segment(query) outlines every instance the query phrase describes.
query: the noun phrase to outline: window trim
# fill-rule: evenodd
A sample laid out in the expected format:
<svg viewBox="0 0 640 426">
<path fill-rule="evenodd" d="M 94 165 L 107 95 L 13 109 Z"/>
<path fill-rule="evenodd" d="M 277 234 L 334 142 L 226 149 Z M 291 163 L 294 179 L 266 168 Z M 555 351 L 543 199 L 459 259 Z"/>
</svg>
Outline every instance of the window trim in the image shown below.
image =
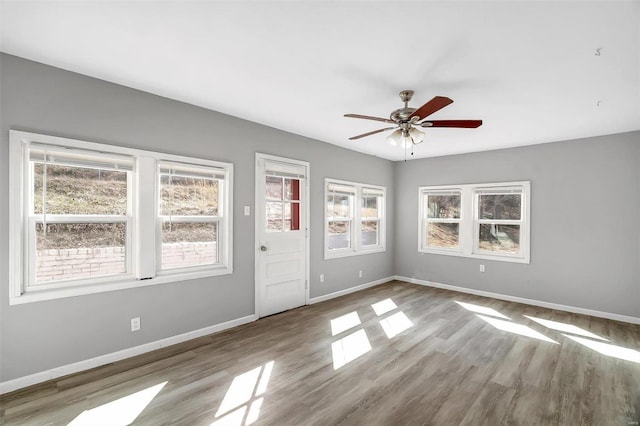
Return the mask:
<svg viewBox="0 0 640 426">
<path fill-rule="evenodd" d="M 418 189 L 418 252 L 422 253 L 454 256 L 530 264 L 530 231 L 531 181 L 514 181 L 510 182 L 453 185 L 421 186 Z M 479 238 L 477 225 L 486 221 L 476 220 L 478 209 L 478 196 L 475 192 L 486 189 L 503 189 L 507 187 L 522 187 L 522 212 L 521 221 L 503 221 L 505 225 L 513 222 L 521 226 L 520 237 L 521 254 L 516 254 L 500 253 L 500 254 L 479 250 Z M 432 248 L 426 247 L 423 243 L 423 237 L 426 230 L 425 225 L 426 221 L 424 207 L 424 196 L 431 192 L 457 191 L 461 191 L 461 208 L 459 234 L 459 249 Z"/>
<path fill-rule="evenodd" d="M 156 204 L 156 254 L 155 263 L 156 267 L 155 276 L 171 275 L 178 273 L 194 272 L 219 268 L 224 266 L 224 260 L 220 253 L 224 253 L 226 229 L 224 218 L 226 204 L 224 199 L 226 191 L 225 183 L 226 177 L 222 179 L 218 177 L 214 178 L 218 181 L 218 208 L 217 215 L 202 215 L 198 216 L 190 215 L 163 215 L 161 209 L 161 182 L 163 174 L 163 168 L 170 167 L 174 165 L 178 167 L 186 165 L 184 163 L 180 164 L 164 160 L 160 160 L 156 162 L 156 183 L 157 187 L 156 192 L 158 196 Z M 212 264 L 186 266 L 171 268 L 162 268 L 162 227 L 167 221 L 178 223 L 215 223 L 217 235 L 216 240 L 217 262 Z M 187 167 L 195 164 L 186 164 Z"/>
<path fill-rule="evenodd" d="M 330 178 L 325 178 L 324 187 L 324 200 L 323 204 L 324 212 L 324 260 L 376 253 L 386 251 L 386 187 L 372 184 L 367 184 Z M 338 217 L 333 218 L 337 221 L 349 221 L 351 225 L 350 227 L 351 247 L 343 249 L 339 249 L 329 250 L 329 224 L 330 218 L 327 211 L 327 201 L 329 193 L 328 188 L 330 184 L 344 185 L 354 187 L 355 191 L 353 196 L 352 209 L 352 214 L 350 218 Z M 370 189 L 382 192 L 382 201 L 378 209 L 379 211 L 378 224 L 379 222 L 378 235 L 379 240 L 377 245 L 362 245 L 361 237 L 362 221 L 368 219 L 362 217 L 361 210 L 361 201 L 363 194 L 363 189 Z M 369 220 L 377 220 L 373 218 Z"/>
<path fill-rule="evenodd" d="M 466 204 L 463 195 L 463 189 L 460 187 L 450 187 L 445 189 L 433 189 L 426 192 L 419 199 L 422 204 L 422 211 L 420 217 L 421 226 L 419 230 L 420 239 L 422 238 L 423 232 L 428 232 L 428 223 L 454 223 L 458 224 L 459 235 L 458 236 L 458 248 L 431 247 L 427 246 L 424 248 L 429 250 L 429 252 L 447 254 L 463 252 L 464 243 L 463 238 L 464 236 L 462 232 L 464 217 L 463 217 Z M 460 195 L 460 218 L 435 218 L 423 217 L 424 211 L 424 195 L 428 196 L 430 194 L 443 194 L 450 193 L 453 192 L 458 192 Z M 426 244 L 428 244 L 428 239 L 426 239 Z M 419 244 L 422 244 L 421 240 L 419 240 Z"/>
<path fill-rule="evenodd" d="M 12 305 L 112 291 L 228 274 L 233 274 L 233 164 L 218 161 L 97 143 L 15 130 L 10 130 L 9 159 L 9 229 L 9 304 Z M 70 285 L 58 286 L 54 289 L 27 290 L 29 248 L 28 230 L 28 200 L 26 196 L 29 172 L 28 148 L 32 143 L 131 156 L 134 163 L 131 188 L 132 194 L 130 222 L 132 226 L 130 246 L 128 252 L 133 260 L 128 274 L 73 280 Z M 166 161 L 193 164 L 222 169 L 224 173 L 222 216 L 221 223 L 225 223 L 224 234 L 219 237 L 223 242 L 220 255 L 221 263 L 204 267 L 182 268 L 163 271 L 157 267 L 155 257 L 162 240 L 157 239 L 158 215 L 158 193 L 156 165 Z M 139 191 L 143 184 L 154 189 L 153 191 Z M 146 173 L 139 172 L 146 167 Z"/>
</svg>

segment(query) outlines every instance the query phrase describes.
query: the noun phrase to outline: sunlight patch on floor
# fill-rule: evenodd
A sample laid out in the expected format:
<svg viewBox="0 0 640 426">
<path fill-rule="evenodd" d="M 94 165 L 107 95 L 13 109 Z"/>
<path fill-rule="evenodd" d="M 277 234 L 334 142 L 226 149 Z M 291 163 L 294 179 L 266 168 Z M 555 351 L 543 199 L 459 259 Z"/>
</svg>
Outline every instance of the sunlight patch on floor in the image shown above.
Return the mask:
<svg viewBox="0 0 640 426">
<path fill-rule="evenodd" d="M 599 336 L 581 328 L 570 324 L 555 321 L 524 315 L 525 317 L 546 327 L 562 332 L 564 332 L 595 339 L 608 341 L 608 339 Z"/>
<path fill-rule="evenodd" d="M 332 343 L 333 366 L 335 371 L 340 368 L 371 350 L 372 348 L 365 331 L 361 329 L 337 341 Z"/>
<path fill-rule="evenodd" d="M 261 366 L 253 369 L 245 373 L 239 375 L 234 378 L 230 387 L 226 393 L 224 398 L 215 416 L 217 417 L 234 409 L 248 402 L 252 397 L 257 384 L 262 367 Z"/>
<path fill-rule="evenodd" d="M 524 325 L 498 319 L 481 315 L 475 314 L 480 318 L 487 322 L 496 328 L 500 330 L 524 336 L 533 338 L 552 343 L 557 344 L 559 343 L 549 338 L 533 329 L 529 327 Z"/>
<path fill-rule="evenodd" d="M 210 426 L 243 426 L 245 415 L 247 408 L 246 406 L 243 406 L 220 418 L 213 422 Z"/>
<path fill-rule="evenodd" d="M 330 321 L 332 333 L 332 336 L 334 336 L 361 324 L 361 321 L 356 311 L 343 315 Z"/>
<path fill-rule="evenodd" d="M 253 401 L 247 412 L 247 406 L 245 405 L 229 413 L 213 422 L 210 426 L 248 426 L 255 423 L 259 419 L 260 409 L 264 398 L 260 398 Z"/>
<path fill-rule="evenodd" d="M 389 339 L 401 333 L 414 325 L 409 319 L 404 313 L 401 311 L 379 321 L 386 335 Z"/>
<path fill-rule="evenodd" d="M 607 356 L 636 363 L 640 363 L 640 352 L 636 350 L 598 341 L 595 341 L 580 337 L 563 334 L 564 336 L 600 353 Z"/>
<path fill-rule="evenodd" d="M 249 425 L 257 421 L 263 401 L 262 395 L 266 392 L 274 364 L 274 360 L 239 375 L 234 378 L 215 415 L 217 419 L 212 425 L 218 426 L 227 425 Z"/>
<path fill-rule="evenodd" d="M 274 361 L 270 361 L 264 365 L 263 371 L 255 393 L 256 396 L 260 396 L 266 392 L 268 384 L 270 378 L 274 363 Z"/>
<path fill-rule="evenodd" d="M 88 426 L 97 425 L 123 426 L 132 424 L 140 414 L 162 389 L 168 382 L 164 382 L 113 401 L 85 411 L 79 415 L 67 425 L 70 426 Z"/>
<path fill-rule="evenodd" d="M 375 312 L 377 316 L 379 316 L 391 311 L 397 308 L 397 305 L 389 298 L 386 299 L 371 305 Z"/>
<path fill-rule="evenodd" d="M 453 301 L 462 307 L 474 313 L 487 315 L 505 319 L 509 320 L 510 318 L 506 316 L 491 308 L 485 307 L 478 305 L 463 302 Z"/>
<path fill-rule="evenodd" d="M 264 399 L 265 398 L 259 398 L 252 402 L 251 406 L 249 407 L 249 411 L 247 415 L 247 419 L 246 420 L 245 425 L 250 425 L 254 423 L 258 420 L 259 415 L 261 406 Z"/>
</svg>

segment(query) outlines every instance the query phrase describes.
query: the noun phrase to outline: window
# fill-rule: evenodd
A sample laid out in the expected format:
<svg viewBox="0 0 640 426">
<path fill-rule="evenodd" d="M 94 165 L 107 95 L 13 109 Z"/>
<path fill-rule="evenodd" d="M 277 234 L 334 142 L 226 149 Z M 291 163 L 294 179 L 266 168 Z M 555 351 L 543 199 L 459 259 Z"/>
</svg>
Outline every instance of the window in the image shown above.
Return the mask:
<svg viewBox="0 0 640 426">
<path fill-rule="evenodd" d="M 478 253 L 512 255 L 518 256 L 521 252 L 520 241 L 522 240 L 523 220 L 522 210 L 523 206 L 523 188 L 515 185 L 510 187 L 482 188 L 475 188 L 474 193 L 475 208 L 474 213 L 474 252 Z"/>
<path fill-rule="evenodd" d="M 326 237 L 328 239 L 327 246 L 329 251 L 348 250 L 352 249 L 354 240 L 353 233 L 354 204 L 356 193 L 356 187 L 352 185 L 348 185 L 333 183 L 327 183 L 327 227 L 328 229 Z"/>
<path fill-rule="evenodd" d="M 117 147 L 23 132 L 11 131 L 10 200 L 11 204 L 10 257 L 10 304 L 21 303 L 228 273 L 232 273 L 230 244 L 231 222 L 230 196 L 232 173 L 231 164 Z"/>
<path fill-rule="evenodd" d="M 384 240 L 385 236 L 384 206 L 386 188 L 373 185 L 367 185 L 330 179 L 325 179 L 326 214 L 325 245 L 325 259 L 339 257 L 383 251 L 385 250 Z"/>
<path fill-rule="evenodd" d="M 51 146 L 32 144 L 29 149 L 28 202 L 26 245 L 29 249 L 28 260 L 28 276 L 26 290 L 52 288 L 58 283 L 66 283 L 83 278 L 98 278 L 131 274 L 130 252 L 131 230 L 131 177 L 134 160 L 130 157 L 111 155 L 79 150 L 70 151 Z"/>
<path fill-rule="evenodd" d="M 267 175 L 265 184 L 266 192 L 265 196 L 266 204 L 266 232 L 281 232 L 296 231 L 300 230 L 300 179 L 271 175 Z"/>
<path fill-rule="evenodd" d="M 361 187 L 360 233 L 361 237 L 360 241 L 362 248 L 378 248 L 381 244 L 380 235 L 382 216 L 382 209 L 384 197 L 384 191 L 380 189 L 365 187 Z"/>
<path fill-rule="evenodd" d="M 159 167 L 160 208 L 159 223 L 162 248 L 159 252 L 161 270 L 211 265 L 220 264 L 219 250 L 220 242 L 219 236 L 223 226 L 221 212 L 224 183 L 224 169 L 166 162 L 160 162 Z"/>
<path fill-rule="evenodd" d="M 444 254 L 525 263 L 529 263 L 529 238 L 530 182 L 513 182 L 489 184 L 425 187 L 419 189 L 420 203 L 419 220 L 419 251 L 425 253 Z"/>
<path fill-rule="evenodd" d="M 460 238 L 461 208 L 462 190 L 433 190 L 435 191 L 426 192 L 423 198 L 424 205 L 423 210 L 426 214 L 423 220 L 423 226 L 425 231 L 423 245 L 427 248 L 433 248 L 441 250 L 445 250 L 460 251 Z"/>
</svg>

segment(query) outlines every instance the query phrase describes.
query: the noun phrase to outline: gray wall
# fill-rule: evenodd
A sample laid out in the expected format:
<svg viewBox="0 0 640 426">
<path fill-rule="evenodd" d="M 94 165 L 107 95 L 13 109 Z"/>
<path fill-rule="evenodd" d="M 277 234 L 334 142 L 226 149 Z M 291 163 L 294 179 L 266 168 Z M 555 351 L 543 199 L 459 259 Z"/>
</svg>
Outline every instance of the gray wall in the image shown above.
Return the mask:
<svg viewBox="0 0 640 426">
<path fill-rule="evenodd" d="M 254 217 L 244 217 L 242 205 L 254 205 L 254 175 L 255 153 L 259 152 L 309 161 L 311 165 L 310 283 L 311 298 L 393 275 L 393 240 L 389 231 L 387 252 L 325 261 L 323 257 L 323 184 L 325 176 L 386 186 L 388 191 L 387 211 L 389 223 L 393 223 L 393 163 L 219 113 L 3 54 L 0 58 L 1 89 L 0 186 L 0 235 L 0 382 L 75 362 L 253 314 L 254 308 Z M 9 128 L 142 149 L 227 161 L 234 163 L 234 273 L 230 275 L 14 306 L 8 305 L 8 140 Z M 136 316 L 142 317 L 142 331 L 134 333 L 129 332 L 129 319 Z M 325 273 L 325 283 L 318 283 L 320 273 Z M 359 279 L 357 273 L 362 268 L 365 277 Z"/>
<path fill-rule="evenodd" d="M 394 271 L 397 275 L 508 295 L 631 316 L 640 317 L 640 131 L 622 134 L 509 149 L 417 160 L 405 163 L 396 163 L 395 184 L 396 204 L 403 207 L 402 218 L 396 221 L 394 236 L 396 243 Z M 531 264 L 523 264 L 417 253 L 418 213 L 417 191 L 419 186 L 430 185 L 501 182 L 531 180 Z M 486 273 L 479 273 L 479 264 L 486 264 Z"/>
<path fill-rule="evenodd" d="M 503 150 L 394 163 L 179 102 L 3 54 L 0 58 L 0 199 L 8 200 L 8 130 L 16 129 L 150 150 L 228 161 L 235 164 L 234 199 L 234 275 L 218 277 L 13 306 L 8 306 L 8 203 L 0 203 L 0 382 L 253 314 L 254 303 L 254 217 L 242 216 L 242 205 L 253 205 L 255 151 L 311 161 L 311 297 L 316 297 L 395 274 L 486 291 L 626 315 L 640 317 L 640 230 L 637 219 L 640 208 L 640 132 Z M 417 253 L 417 187 L 423 185 L 512 181 L 532 180 L 531 261 L 529 265 L 435 255 Z M 323 179 L 329 177 L 387 186 L 387 252 L 325 261 L 323 257 Z M 129 333 L 129 319 L 140 315 L 143 327 L 138 333 Z M 477 272 L 480 262 L 488 267 L 484 274 Z M 325 284 L 317 281 L 320 273 L 325 273 Z M 395 220 L 396 205 L 403 215 Z M 365 271 L 362 280 L 356 276 L 359 269 Z"/>
</svg>

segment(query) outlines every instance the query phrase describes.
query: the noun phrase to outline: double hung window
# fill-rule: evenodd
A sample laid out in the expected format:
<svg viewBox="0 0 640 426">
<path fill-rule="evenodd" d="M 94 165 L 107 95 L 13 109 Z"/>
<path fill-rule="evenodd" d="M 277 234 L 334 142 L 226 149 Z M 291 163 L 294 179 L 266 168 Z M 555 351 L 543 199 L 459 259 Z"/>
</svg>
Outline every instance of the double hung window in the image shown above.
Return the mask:
<svg viewBox="0 0 640 426">
<path fill-rule="evenodd" d="M 219 247 L 221 242 L 219 235 L 223 231 L 222 206 L 225 173 L 224 169 L 177 163 L 163 162 L 159 163 L 160 208 L 159 223 L 162 245 L 159 262 L 162 270 L 213 265 L 220 263 Z"/>
<path fill-rule="evenodd" d="M 422 220 L 424 232 L 422 241 L 423 247 L 444 250 L 461 251 L 460 238 L 460 230 L 462 219 L 461 214 L 462 192 L 460 189 L 451 189 L 449 190 L 436 190 L 424 192 L 423 199 L 424 204 L 423 208 L 424 216 Z"/>
<path fill-rule="evenodd" d="M 340 257 L 381 251 L 385 251 L 385 219 L 384 210 L 386 188 L 378 186 L 362 184 L 331 179 L 325 179 L 325 196 L 326 202 L 325 219 L 325 258 Z"/>
<path fill-rule="evenodd" d="M 10 161 L 11 244 L 10 251 L 10 304 L 22 303 L 228 273 L 232 272 L 230 191 L 232 180 L 232 164 L 118 147 L 24 132 L 10 131 Z"/>
<path fill-rule="evenodd" d="M 476 188 L 474 192 L 475 203 L 474 220 L 474 252 L 479 253 L 519 256 L 522 252 L 521 242 L 525 239 L 522 234 L 524 230 L 523 199 L 525 189 L 521 186 L 504 186 L 506 187 L 482 188 Z"/>
<path fill-rule="evenodd" d="M 424 187 L 419 188 L 419 251 L 425 253 L 444 254 L 525 263 L 529 263 L 529 240 L 530 182 L 490 183 L 489 184 Z"/>
<path fill-rule="evenodd" d="M 34 144 L 29 148 L 28 167 L 28 187 L 25 192 L 27 204 L 25 243 L 27 250 L 26 276 L 26 290 L 48 289 L 60 284 L 68 284 L 79 279 L 102 279 L 106 277 L 131 275 L 131 255 L 132 217 L 131 188 L 133 164 L 133 157 L 78 150 L 62 149 L 58 147 Z"/>
<path fill-rule="evenodd" d="M 361 246 L 365 249 L 369 247 L 376 248 L 381 245 L 381 233 L 383 216 L 382 216 L 384 196 L 384 190 L 379 188 L 363 187 L 361 189 L 360 230 L 361 236 L 360 240 Z"/>
</svg>

